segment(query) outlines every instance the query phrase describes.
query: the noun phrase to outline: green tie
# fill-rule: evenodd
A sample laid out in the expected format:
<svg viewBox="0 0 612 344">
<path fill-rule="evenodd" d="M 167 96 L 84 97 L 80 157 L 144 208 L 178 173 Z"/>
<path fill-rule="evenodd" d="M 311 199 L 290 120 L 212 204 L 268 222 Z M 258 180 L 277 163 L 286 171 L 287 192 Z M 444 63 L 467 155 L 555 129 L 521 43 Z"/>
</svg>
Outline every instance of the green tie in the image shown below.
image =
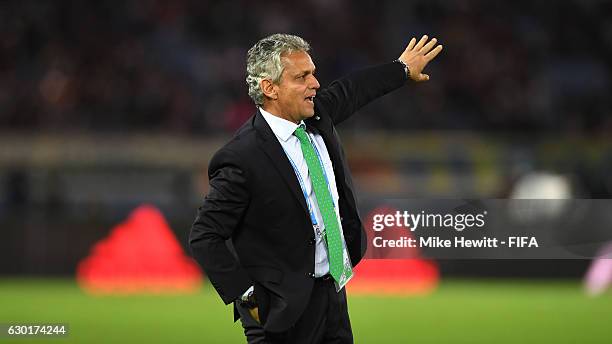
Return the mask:
<svg viewBox="0 0 612 344">
<path fill-rule="evenodd" d="M 330 272 L 335 281 L 341 284 L 352 275 L 352 268 L 350 263 L 343 264 L 343 245 L 340 232 L 338 218 L 335 211 L 330 190 L 323 172 L 323 169 L 312 144 L 306 132 L 301 125 L 295 130 L 294 134 L 300 141 L 302 153 L 307 164 L 311 181 L 316 197 L 316 201 L 322 217 L 326 234 Z"/>
</svg>

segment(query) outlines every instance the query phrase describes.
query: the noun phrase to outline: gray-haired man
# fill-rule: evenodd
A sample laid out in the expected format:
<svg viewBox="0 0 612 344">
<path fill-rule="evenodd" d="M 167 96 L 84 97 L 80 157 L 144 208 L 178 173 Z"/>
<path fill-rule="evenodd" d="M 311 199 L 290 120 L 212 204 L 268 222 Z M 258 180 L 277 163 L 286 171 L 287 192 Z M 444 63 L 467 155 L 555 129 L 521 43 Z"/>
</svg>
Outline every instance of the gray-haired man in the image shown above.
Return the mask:
<svg viewBox="0 0 612 344">
<path fill-rule="evenodd" d="M 344 286 L 353 275 L 353 269 L 364 255 L 366 238 L 358 212 L 350 172 L 335 127 L 367 103 L 404 85 L 407 80 L 426 81 L 430 77 L 421 71 L 443 48 L 425 35 L 418 42 L 414 37 L 397 60 L 350 74 L 321 89 L 315 74 L 315 66 L 309 54 L 310 45 L 298 36 L 276 34 L 258 41 L 247 53 L 247 81 L 250 96 L 258 107 L 257 112 L 239 129 L 234 138 L 215 154 L 209 165 L 210 190 L 193 225 L 190 236 L 190 245 L 194 256 L 204 269 L 213 285 L 226 304 L 233 302 L 242 321 L 249 343 L 268 342 L 303 343 L 353 342 Z"/>
</svg>

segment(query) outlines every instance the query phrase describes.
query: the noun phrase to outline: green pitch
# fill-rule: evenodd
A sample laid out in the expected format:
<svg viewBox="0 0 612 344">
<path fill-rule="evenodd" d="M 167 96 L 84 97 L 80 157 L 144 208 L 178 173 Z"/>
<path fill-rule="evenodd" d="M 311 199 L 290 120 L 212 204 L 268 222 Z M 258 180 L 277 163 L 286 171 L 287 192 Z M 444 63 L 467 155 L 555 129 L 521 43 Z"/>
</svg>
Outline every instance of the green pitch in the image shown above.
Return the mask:
<svg viewBox="0 0 612 344">
<path fill-rule="evenodd" d="M 349 296 L 349 307 L 356 343 L 607 343 L 612 343 L 612 292 L 596 298 L 585 296 L 578 282 L 489 281 L 474 280 L 470 281 L 445 281 L 432 295 L 400 298 L 396 297 Z M 14 280 L 0 279 L 0 323 L 68 323 L 69 335 L 63 338 L 33 339 L 0 337 L 0 342 L 33 343 L 243 343 L 242 329 L 238 323 L 233 324 L 231 308 L 224 306 L 208 284 L 199 294 L 184 296 L 132 296 L 94 297 L 82 293 L 72 280 Z"/>
</svg>

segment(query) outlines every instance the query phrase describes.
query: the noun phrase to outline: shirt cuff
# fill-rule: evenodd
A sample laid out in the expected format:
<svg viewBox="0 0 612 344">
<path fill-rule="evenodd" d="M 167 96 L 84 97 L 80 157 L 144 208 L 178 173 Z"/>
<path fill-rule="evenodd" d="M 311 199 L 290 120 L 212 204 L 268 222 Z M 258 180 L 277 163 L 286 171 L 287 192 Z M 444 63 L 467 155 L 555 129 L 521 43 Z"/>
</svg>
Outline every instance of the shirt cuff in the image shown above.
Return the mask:
<svg viewBox="0 0 612 344">
<path fill-rule="evenodd" d="M 249 294 L 251 294 L 253 292 L 254 288 L 254 286 L 251 286 L 242 294 L 241 299 L 243 301 L 247 301 L 248 299 Z"/>
</svg>

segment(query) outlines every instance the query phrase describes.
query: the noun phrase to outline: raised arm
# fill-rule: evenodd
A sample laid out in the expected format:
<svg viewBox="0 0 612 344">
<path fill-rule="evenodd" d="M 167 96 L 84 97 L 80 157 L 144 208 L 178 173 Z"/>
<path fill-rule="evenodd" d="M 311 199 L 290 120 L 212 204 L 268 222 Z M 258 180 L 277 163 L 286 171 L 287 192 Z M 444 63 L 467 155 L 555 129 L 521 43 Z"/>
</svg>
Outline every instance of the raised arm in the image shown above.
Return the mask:
<svg viewBox="0 0 612 344">
<path fill-rule="evenodd" d="M 331 117 L 334 125 L 344 121 L 356 111 L 370 102 L 404 85 L 408 79 L 419 82 L 430 80 L 429 76 L 422 73 L 425 66 L 439 54 L 442 49 L 441 45 L 436 46 L 437 42 L 435 38 L 428 42 L 428 38 L 425 34 L 417 44 L 416 38 L 412 38 L 408 45 L 396 61 L 389 63 L 368 68 L 350 74 L 331 83 L 328 87 L 319 91 L 315 99 L 316 112 L 326 114 Z"/>
</svg>

